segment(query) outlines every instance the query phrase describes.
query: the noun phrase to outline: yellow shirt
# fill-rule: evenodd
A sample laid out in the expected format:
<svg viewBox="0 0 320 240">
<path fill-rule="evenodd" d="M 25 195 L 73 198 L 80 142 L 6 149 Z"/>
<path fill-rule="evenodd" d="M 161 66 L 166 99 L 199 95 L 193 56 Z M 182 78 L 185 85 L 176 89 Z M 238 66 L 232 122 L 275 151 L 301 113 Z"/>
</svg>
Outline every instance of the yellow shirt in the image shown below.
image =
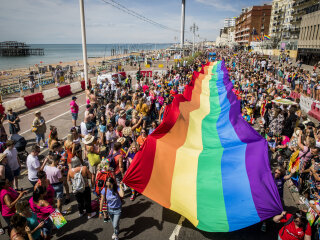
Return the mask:
<svg viewBox="0 0 320 240">
<path fill-rule="evenodd" d="M 144 117 L 147 116 L 148 112 L 149 112 L 149 108 L 148 108 L 147 104 L 143 103 L 145 104 L 142 104 L 141 108 L 139 103 L 138 106 L 137 104 L 136 110 L 144 116 Z"/>
<path fill-rule="evenodd" d="M 251 116 L 252 116 L 253 112 L 253 110 L 251 108 L 247 107 L 246 106 L 247 112 L 247 114 Z"/>
</svg>

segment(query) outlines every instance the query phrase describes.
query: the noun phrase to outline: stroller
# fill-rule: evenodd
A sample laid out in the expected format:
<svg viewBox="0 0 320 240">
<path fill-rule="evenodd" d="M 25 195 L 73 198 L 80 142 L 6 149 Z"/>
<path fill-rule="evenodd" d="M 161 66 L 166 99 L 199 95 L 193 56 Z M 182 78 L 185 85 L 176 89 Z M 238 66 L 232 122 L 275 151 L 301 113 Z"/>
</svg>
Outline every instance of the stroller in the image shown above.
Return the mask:
<svg viewBox="0 0 320 240">
<path fill-rule="evenodd" d="M 27 140 L 26 142 L 25 138 L 18 134 L 14 134 L 11 136 L 11 140 L 14 141 L 15 145 L 14 145 L 17 150 L 19 159 L 23 162 L 25 162 L 27 158 L 28 154 L 28 152 L 26 150 Z"/>
</svg>

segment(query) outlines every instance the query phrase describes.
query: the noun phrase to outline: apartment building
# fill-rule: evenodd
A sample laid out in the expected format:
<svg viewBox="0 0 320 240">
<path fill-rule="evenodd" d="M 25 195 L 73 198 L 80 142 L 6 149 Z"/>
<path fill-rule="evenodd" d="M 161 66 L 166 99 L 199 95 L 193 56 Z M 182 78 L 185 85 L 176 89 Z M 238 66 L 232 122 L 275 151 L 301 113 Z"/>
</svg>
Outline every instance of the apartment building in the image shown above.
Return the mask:
<svg viewBox="0 0 320 240">
<path fill-rule="evenodd" d="M 235 26 L 235 22 L 236 18 L 225 18 L 224 21 L 224 28 L 233 27 Z"/>
<path fill-rule="evenodd" d="M 302 16 L 308 13 L 319 5 L 319 0 L 273 0 L 272 5 L 272 13 L 270 22 L 271 36 L 273 41 L 280 47 L 284 49 L 296 50 L 297 49 L 300 30 L 300 26 L 302 18 Z"/>
<path fill-rule="evenodd" d="M 298 59 L 302 60 L 304 64 L 314 65 L 320 61 L 320 10 L 311 12 L 302 16 L 300 27 L 300 32 L 298 44 Z"/>
<path fill-rule="evenodd" d="M 260 6 L 253 6 L 248 8 L 242 9 L 240 16 L 236 18 L 235 35 L 235 41 L 239 44 L 243 46 L 249 46 L 252 40 L 253 41 L 255 36 L 264 34 L 267 35 L 269 34 L 269 30 L 271 13 L 272 5 L 266 5 Z"/>
<path fill-rule="evenodd" d="M 294 12 L 293 6 L 296 0 L 273 0 L 272 7 L 272 13 L 270 23 L 270 30 L 271 28 L 270 34 L 272 39 L 281 45 L 281 43 L 287 44 L 294 44 L 296 47 L 297 43 L 298 37 L 293 35 L 293 30 L 295 30 L 293 27 L 292 23 L 293 15 L 293 10 Z"/>
</svg>

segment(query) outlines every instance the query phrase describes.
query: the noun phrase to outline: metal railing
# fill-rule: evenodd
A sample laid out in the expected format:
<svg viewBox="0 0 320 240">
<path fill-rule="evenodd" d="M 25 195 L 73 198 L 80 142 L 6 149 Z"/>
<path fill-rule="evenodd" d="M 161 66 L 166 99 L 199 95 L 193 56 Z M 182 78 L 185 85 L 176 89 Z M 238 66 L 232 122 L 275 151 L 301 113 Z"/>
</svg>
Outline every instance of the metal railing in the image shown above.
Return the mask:
<svg viewBox="0 0 320 240">
<path fill-rule="evenodd" d="M 25 91 L 30 89 L 28 82 L 23 82 L 19 84 L 19 83 L 14 84 L 6 85 L 0 87 L 0 95 L 3 96 L 20 92 L 21 90 Z M 46 78 L 48 79 L 44 79 L 40 80 L 40 85 L 43 86 L 51 84 L 55 82 L 56 81 L 52 78 Z M 39 82 L 37 81 L 34 88 L 39 88 Z"/>
</svg>

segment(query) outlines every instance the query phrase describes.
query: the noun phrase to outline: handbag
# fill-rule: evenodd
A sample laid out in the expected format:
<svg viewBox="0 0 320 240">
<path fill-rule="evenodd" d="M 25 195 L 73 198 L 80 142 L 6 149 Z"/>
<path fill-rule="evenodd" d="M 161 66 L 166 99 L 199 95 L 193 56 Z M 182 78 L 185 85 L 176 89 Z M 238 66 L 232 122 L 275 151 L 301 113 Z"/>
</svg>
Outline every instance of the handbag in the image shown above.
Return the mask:
<svg viewBox="0 0 320 240">
<path fill-rule="evenodd" d="M 38 129 L 37 127 L 32 126 L 31 129 L 31 131 L 35 133 Z"/>
</svg>

